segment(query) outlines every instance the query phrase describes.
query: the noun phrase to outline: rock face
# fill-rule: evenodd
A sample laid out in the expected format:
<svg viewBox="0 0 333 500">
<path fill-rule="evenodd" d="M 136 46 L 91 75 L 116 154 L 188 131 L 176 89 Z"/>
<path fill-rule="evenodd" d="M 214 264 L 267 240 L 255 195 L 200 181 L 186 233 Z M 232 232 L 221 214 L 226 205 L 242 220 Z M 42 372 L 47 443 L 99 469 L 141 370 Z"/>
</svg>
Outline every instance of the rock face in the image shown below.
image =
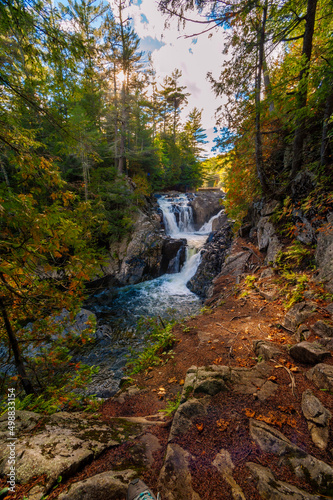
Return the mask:
<svg viewBox="0 0 333 500">
<path fill-rule="evenodd" d="M 326 286 L 329 291 L 333 292 L 333 213 L 329 213 L 331 214 L 327 218 L 327 222 L 322 228 L 318 235 L 317 240 L 317 246 L 315 256 L 316 261 L 318 269 L 319 269 L 318 280 L 326 282 Z"/>
<path fill-rule="evenodd" d="M 203 298 L 205 298 L 213 280 L 220 272 L 228 251 L 231 245 L 232 238 L 231 227 L 228 225 L 215 233 L 211 233 L 207 243 L 204 246 L 202 252 L 201 261 L 197 270 L 194 276 L 187 284 L 188 288 L 193 292 Z"/>
<path fill-rule="evenodd" d="M 199 191 L 194 197 L 190 204 L 192 208 L 195 227 L 195 229 L 200 229 L 205 222 L 208 222 L 211 217 L 215 215 L 221 210 L 221 206 L 220 202 L 222 199 L 223 194 L 222 191 Z"/>
<path fill-rule="evenodd" d="M 110 248 L 110 264 L 102 268 L 103 273 L 111 279 L 115 285 L 121 286 L 129 284 L 134 284 L 144 280 L 153 278 L 159 276 L 162 257 L 162 251 L 164 240 L 160 225 L 160 217 L 151 210 L 148 214 L 141 211 L 137 213 L 132 233 L 128 238 L 116 243 L 113 243 Z"/>
</svg>

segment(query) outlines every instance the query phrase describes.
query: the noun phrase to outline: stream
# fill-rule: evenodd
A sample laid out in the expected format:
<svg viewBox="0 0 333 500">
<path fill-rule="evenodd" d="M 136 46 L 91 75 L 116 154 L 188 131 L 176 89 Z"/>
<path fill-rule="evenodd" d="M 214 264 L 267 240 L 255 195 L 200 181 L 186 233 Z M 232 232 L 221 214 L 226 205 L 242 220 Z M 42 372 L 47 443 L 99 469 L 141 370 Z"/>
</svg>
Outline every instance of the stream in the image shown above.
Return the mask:
<svg viewBox="0 0 333 500">
<path fill-rule="evenodd" d="M 167 274 L 152 280 L 119 288 L 116 292 L 112 289 L 106 289 L 92 296 L 87 302 L 86 307 L 96 314 L 98 320 L 97 341 L 90 351 L 86 352 L 82 361 L 89 365 L 100 365 L 100 371 L 93 379 L 87 388 L 87 393 L 96 395 L 104 398 L 112 396 L 118 389 L 120 380 L 124 374 L 124 369 L 131 351 L 138 352 L 143 349 L 145 335 L 137 333 L 136 326 L 139 319 L 143 317 L 159 317 L 167 320 L 184 318 L 199 312 L 202 306 L 202 301 L 187 288 L 186 284 L 194 275 L 199 265 L 201 249 L 205 243 L 212 228 L 212 222 L 219 214 L 213 217 L 197 231 L 194 230 L 193 216 L 187 195 L 179 193 L 178 197 L 165 195 L 158 196 L 157 201 L 162 212 L 166 233 L 170 238 L 187 240 L 185 263 L 179 270 L 179 262 L 174 262 L 173 266 L 178 272 Z"/>
</svg>

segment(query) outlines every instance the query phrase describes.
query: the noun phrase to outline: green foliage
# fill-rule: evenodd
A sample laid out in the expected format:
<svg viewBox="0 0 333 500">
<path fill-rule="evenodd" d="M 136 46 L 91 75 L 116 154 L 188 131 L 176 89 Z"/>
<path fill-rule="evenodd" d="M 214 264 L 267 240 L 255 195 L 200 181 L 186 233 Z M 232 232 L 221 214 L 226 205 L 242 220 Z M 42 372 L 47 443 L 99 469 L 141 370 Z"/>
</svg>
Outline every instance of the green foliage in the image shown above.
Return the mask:
<svg viewBox="0 0 333 500">
<path fill-rule="evenodd" d="M 139 334 L 141 332 L 146 334 L 146 346 L 142 352 L 137 356 L 136 352 L 132 352 L 132 359 L 129 360 L 127 367 L 130 375 L 133 375 L 148 369 L 149 367 L 161 364 L 163 360 L 162 356 L 168 355 L 171 359 L 173 354 L 171 350 L 176 340 L 172 332 L 173 323 L 170 323 L 165 326 L 161 324 L 159 318 L 144 318 L 139 322 L 137 330 Z M 170 358 L 166 358 L 167 361 Z"/>
<path fill-rule="evenodd" d="M 175 398 L 176 399 L 171 400 L 167 400 L 166 405 L 167 406 L 163 409 L 159 410 L 159 412 L 166 414 L 165 415 L 170 417 L 171 416 L 175 413 L 180 405 L 181 401 L 181 393 L 178 393 Z"/>
<path fill-rule="evenodd" d="M 281 269 L 287 270 L 291 270 L 304 264 L 308 265 L 311 260 L 313 255 L 310 249 L 299 241 L 295 240 L 284 252 L 280 251 L 277 257 L 276 261 L 276 265 Z"/>
</svg>

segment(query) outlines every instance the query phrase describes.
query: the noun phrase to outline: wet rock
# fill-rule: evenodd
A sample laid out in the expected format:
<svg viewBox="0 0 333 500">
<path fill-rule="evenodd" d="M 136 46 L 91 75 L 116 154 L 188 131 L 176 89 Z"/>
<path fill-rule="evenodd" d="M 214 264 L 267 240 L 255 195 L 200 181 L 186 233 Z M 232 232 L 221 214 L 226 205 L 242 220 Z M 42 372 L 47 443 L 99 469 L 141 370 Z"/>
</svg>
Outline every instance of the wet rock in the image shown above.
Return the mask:
<svg viewBox="0 0 333 500">
<path fill-rule="evenodd" d="M 257 356 L 261 356 L 265 361 L 267 361 L 277 356 L 279 356 L 283 355 L 283 351 L 280 349 L 272 342 L 262 340 L 258 339 L 260 340 L 255 340 L 253 341 L 253 345 L 254 351 Z"/>
<path fill-rule="evenodd" d="M 250 433 L 252 438 L 263 451 L 267 453 L 272 453 L 277 456 L 281 457 L 281 462 L 292 469 L 296 476 L 306 480 L 321 493 L 329 495 L 333 494 L 333 470 L 331 466 L 309 454 L 294 444 L 280 432 L 265 423 L 250 419 Z"/>
<path fill-rule="evenodd" d="M 306 375 L 308 379 L 315 383 L 318 388 L 329 391 L 333 391 L 333 366 L 323 363 L 318 364 L 307 372 Z"/>
<path fill-rule="evenodd" d="M 317 240 L 317 244 L 315 256 L 316 261 L 319 272 L 317 278 L 320 281 L 324 281 L 328 290 L 333 293 L 333 213 L 331 212 L 327 218 L 327 223 L 323 226 L 318 234 Z"/>
<path fill-rule="evenodd" d="M 175 437 L 184 433 L 190 428 L 192 424 L 192 420 L 198 417 L 206 415 L 206 409 L 209 402 L 209 398 L 201 398 L 200 400 L 196 399 L 190 399 L 184 403 L 179 406 L 173 419 L 172 425 L 170 431 L 169 438 L 169 442 L 173 440 Z"/>
<path fill-rule="evenodd" d="M 200 496 L 193 490 L 191 475 L 189 469 L 189 462 L 192 457 L 191 455 L 177 444 L 168 444 L 165 460 L 159 476 L 158 485 L 158 490 L 161 494 L 162 500 L 200 500 Z"/>
<path fill-rule="evenodd" d="M 239 485 L 237 484 L 232 475 L 232 470 L 234 469 L 234 465 L 231 459 L 230 453 L 226 450 L 222 449 L 216 456 L 212 464 L 214 466 L 217 468 L 227 483 L 230 485 L 232 494 L 234 500 L 247 500 L 243 492 Z"/>
<path fill-rule="evenodd" d="M 210 218 L 218 213 L 221 209 L 221 202 L 223 195 L 222 191 L 202 191 L 197 193 L 193 199 L 189 204 L 192 208 L 194 221 L 196 230 L 200 229 L 204 223 L 209 221 Z"/>
<path fill-rule="evenodd" d="M 258 481 L 257 488 L 260 495 L 263 499 L 278 500 L 320 500 L 321 497 L 316 495 L 312 495 L 307 492 L 296 487 L 290 484 L 276 479 L 270 469 L 262 466 L 256 463 L 248 462 L 246 465 Z"/>
<path fill-rule="evenodd" d="M 227 216 L 223 210 L 217 217 L 213 219 L 212 224 L 212 231 L 217 231 L 221 229 L 228 223 L 228 219 Z"/>
<path fill-rule="evenodd" d="M 118 500 L 121 498 L 125 498 L 127 491 L 129 482 L 137 476 L 136 472 L 132 470 L 125 470 L 123 471 L 109 471 L 101 473 L 84 480 L 72 484 L 66 492 L 59 495 L 58 500 Z"/>
<path fill-rule="evenodd" d="M 212 233 L 212 236 L 206 244 L 204 245 L 201 256 L 201 261 L 195 274 L 187 284 L 189 289 L 200 297 L 205 298 L 213 280 L 220 272 L 228 251 L 231 245 L 232 235 L 230 226 L 228 225 L 216 233 Z"/>
<path fill-rule="evenodd" d="M 301 363 L 314 365 L 315 364 L 320 363 L 326 358 L 331 356 L 331 353 L 316 342 L 310 342 L 304 341 L 291 347 L 289 352 L 292 358 Z"/>
<path fill-rule="evenodd" d="M 16 481 L 20 484 L 24 484 L 30 481 L 33 476 L 47 475 L 44 486 L 44 493 L 55 484 L 60 475 L 65 478 L 73 474 L 81 467 L 99 455 L 104 449 L 119 444 L 114 438 L 114 433 L 106 424 L 88 419 L 85 415 L 80 413 L 76 414 L 61 412 L 41 419 L 40 415 L 35 417 L 31 412 L 19 412 L 18 421 L 25 422 L 17 434 L 16 447 Z M 0 451 L 0 474 L 7 474 L 7 461 L 9 452 L 6 448 Z M 31 434 L 31 426 L 38 421 L 43 423 Z M 2 418 L 1 427 L 5 424 Z"/>
<path fill-rule="evenodd" d="M 295 338 L 297 342 L 301 342 L 308 339 L 310 337 L 311 333 L 311 332 L 306 324 L 302 324 L 300 325 L 299 325 L 295 334 Z"/>
<path fill-rule="evenodd" d="M 308 422 L 308 427 L 314 444 L 321 449 L 326 449 L 328 444 L 329 436 L 329 422 L 332 416 L 329 410 L 325 408 L 319 399 L 314 396 L 310 389 L 304 391 L 302 395 L 302 410 L 304 415 Z"/>
<path fill-rule="evenodd" d="M 184 263 L 186 255 L 186 239 L 176 239 L 168 238 L 164 240 L 162 250 L 162 258 L 160 266 L 160 274 L 169 273 L 174 273 L 179 272 L 180 268 Z"/>
<path fill-rule="evenodd" d="M 287 313 L 284 320 L 284 326 L 289 329 L 295 331 L 298 326 L 302 323 L 315 312 L 316 308 L 316 304 L 312 302 L 301 302 L 294 305 Z"/>
<path fill-rule="evenodd" d="M 312 324 L 312 328 L 315 334 L 322 337 L 333 337 L 333 325 L 330 324 L 325 321 L 319 320 L 313 326 Z"/>
</svg>

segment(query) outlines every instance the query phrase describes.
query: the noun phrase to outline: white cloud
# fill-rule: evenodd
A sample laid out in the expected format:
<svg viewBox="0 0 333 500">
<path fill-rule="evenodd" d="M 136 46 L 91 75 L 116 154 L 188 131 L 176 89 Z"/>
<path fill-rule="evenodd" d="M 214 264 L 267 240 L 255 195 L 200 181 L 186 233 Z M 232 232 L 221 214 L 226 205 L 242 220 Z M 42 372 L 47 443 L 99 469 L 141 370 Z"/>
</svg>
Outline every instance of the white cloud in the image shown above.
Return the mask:
<svg viewBox="0 0 333 500">
<path fill-rule="evenodd" d="M 206 78 L 207 72 L 211 71 L 215 77 L 219 75 L 222 63 L 225 57 L 222 53 L 223 47 L 223 29 L 211 31 L 212 37 L 207 34 L 197 35 L 202 29 L 206 29 L 208 25 L 189 23 L 184 27 L 178 28 L 177 19 L 168 20 L 169 28 L 164 28 L 167 17 L 158 10 L 158 3 L 154 0 L 142 0 L 141 5 L 131 5 L 128 9 L 128 14 L 133 20 L 135 31 L 141 39 L 149 36 L 154 39 L 165 43 L 160 49 L 156 43 L 152 48 L 152 58 L 158 82 L 161 83 L 166 76 L 170 76 L 175 68 L 182 69 L 181 85 L 186 86 L 191 95 L 185 113 L 189 113 L 194 107 L 203 109 L 202 118 L 203 126 L 208 132 L 210 143 L 206 145 L 209 152 L 212 143 L 212 130 L 215 124 L 214 115 L 216 108 L 222 104 L 221 98 L 216 99 L 209 83 Z M 189 15 L 192 19 L 199 19 L 199 14 L 194 13 Z"/>
</svg>

